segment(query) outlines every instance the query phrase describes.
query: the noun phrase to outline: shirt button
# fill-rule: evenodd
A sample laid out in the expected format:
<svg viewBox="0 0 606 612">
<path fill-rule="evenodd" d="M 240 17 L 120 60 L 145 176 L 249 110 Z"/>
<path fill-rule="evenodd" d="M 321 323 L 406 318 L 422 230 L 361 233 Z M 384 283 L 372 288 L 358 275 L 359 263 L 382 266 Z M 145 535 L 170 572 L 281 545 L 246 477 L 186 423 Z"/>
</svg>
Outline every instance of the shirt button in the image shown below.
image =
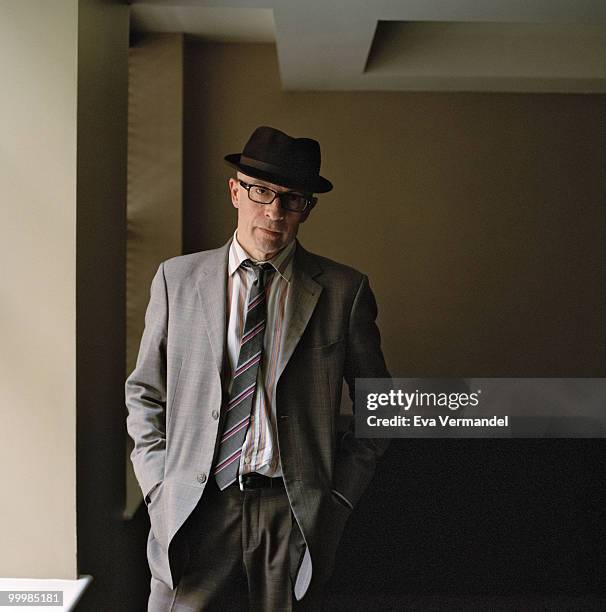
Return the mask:
<svg viewBox="0 0 606 612">
<path fill-rule="evenodd" d="M 213 419 L 216 420 L 219 418 L 219 414 L 217 410 L 213 410 L 211 414 Z"/>
<path fill-rule="evenodd" d="M 250 465 L 250 458 L 246 457 L 244 460 L 244 463 L 248 465 L 249 463 Z"/>
<path fill-rule="evenodd" d="M 197 481 L 201 484 L 205 483 L 207 478 L 206 474 L 204 473 L 199 473 L 197 476 Z"/>
</svg>

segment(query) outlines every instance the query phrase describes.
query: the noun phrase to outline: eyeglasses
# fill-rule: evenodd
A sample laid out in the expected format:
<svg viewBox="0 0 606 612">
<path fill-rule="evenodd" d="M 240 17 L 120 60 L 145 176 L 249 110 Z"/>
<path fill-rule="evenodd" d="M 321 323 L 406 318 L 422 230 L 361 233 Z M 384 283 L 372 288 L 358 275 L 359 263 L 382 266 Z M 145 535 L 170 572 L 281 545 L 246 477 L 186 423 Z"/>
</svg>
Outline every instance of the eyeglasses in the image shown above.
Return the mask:
<svg viewBox="0 0 606 612">
<path fill-rule="evenodd" d="M 292 212 L 302 213 L 309 209 L 313 208 L 317 202 L 317 198 L 306 196 L 296 192 L 278 192 L 262 185 L 256 184 L 249 184 L 239 180 L 239 184 L 247 191 L 250 199 L 254 202 L 265 205 L 271 204 L 277 198 L 279 198 L 281 207 Z"/>
</svg>

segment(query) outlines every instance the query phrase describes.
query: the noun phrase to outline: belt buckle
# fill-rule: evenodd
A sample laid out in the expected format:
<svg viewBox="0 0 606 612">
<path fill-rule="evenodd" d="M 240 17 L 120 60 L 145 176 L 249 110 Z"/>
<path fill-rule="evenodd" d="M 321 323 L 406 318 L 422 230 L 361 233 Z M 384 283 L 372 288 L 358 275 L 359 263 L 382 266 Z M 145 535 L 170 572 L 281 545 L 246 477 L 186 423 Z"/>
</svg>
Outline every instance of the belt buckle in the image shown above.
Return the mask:
<svg viewBox="0 0 606 612">
<path fill-rule="evenodd" d="M 244 488 L 243 474 L 238 474 L 238 477 L 239 489 L 242 491 L 246 490 Z"/>
</svg>

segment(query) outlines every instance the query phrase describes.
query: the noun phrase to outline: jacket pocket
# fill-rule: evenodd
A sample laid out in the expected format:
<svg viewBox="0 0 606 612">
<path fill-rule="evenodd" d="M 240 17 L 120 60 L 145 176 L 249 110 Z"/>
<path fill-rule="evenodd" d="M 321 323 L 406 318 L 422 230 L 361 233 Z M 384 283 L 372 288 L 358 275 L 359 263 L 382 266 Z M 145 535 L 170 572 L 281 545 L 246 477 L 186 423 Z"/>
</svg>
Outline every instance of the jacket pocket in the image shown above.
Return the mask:
<svg viewBox="0 0 606 612">
<path fill-rule="evenodd" d="M 154 536 L 165 550 L 167 545 L 166 538 L 166 519 L 164 505 L 165 498 L 164 494 L 165 480 L 163 480 L 148 493 L 149 501 L 147 508 L 150 520 L 150 526 Z"/>
<path fill-rule="evenodd" d="M 163 482 L 164 481 L 159 481 L 151 488 L 145 496 L 144 499 L 146 506 L 149 508 L 155 499 Z"/>
<path fill-rule="evenodd" d="M 329 579 L 333 571 L 336 557 L 345 527 L 351 513 L 351 510 L 344 504 L 339 501 L 333 492 L 329 490 L 326 497 L 326 513 L 320 536 L 321 538 L 320 555 L 321 559 L 319 565 L 320 580 L 323 582 Z"/>
<path fill-rule="evenodd" d="M 353 510 L 353 506 L 349 500 L 345 496 L 335 489 L 331 489 L 331 493 L 334 500 L 345 508 L 350 511 Z"/>
</svg>

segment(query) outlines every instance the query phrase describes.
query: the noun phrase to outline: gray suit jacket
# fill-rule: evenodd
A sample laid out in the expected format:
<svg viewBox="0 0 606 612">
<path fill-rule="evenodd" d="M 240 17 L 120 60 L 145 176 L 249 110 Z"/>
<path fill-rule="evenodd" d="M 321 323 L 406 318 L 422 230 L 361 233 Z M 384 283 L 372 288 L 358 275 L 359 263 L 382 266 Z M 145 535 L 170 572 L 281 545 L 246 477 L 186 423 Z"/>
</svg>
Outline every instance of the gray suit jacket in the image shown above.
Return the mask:
<svg viewBox="0 0 606 612">
<path fill-rule="evenodd" d="M 337 445 L 337 427 L 343 378 L 347 381 L 353 401 L 353 386 L 355 377 L 388 377 L 375 320 L 377 312 L 375 300 L 365 276 L 351 268 L 307 252 L 298 244 L 295 252 L 292 283 L 286 305 L 283 342 L 277 374 L 276 407 L 282 471 L 295 523 L 290 542 L 291 572 L 297 598 L 302 597 L 311 579 L 322 581 L 330 576 L 338 544 L 350 510 L 338 497 L 339 492 L 354 507 L 374 474 L 376 459 L 385 451 L 386 441 L 356 438 L 351 427 Z M 219 432 L 219 415 L 224 397 L 222 369 L 226 347 L 226 315 L 227 263 L 230 242 L 218 249 L 174 258 L 162 263 L 154 278 L 136 367 L 126 382 L 127 429 L 135 444 L 131 459 L 149 511 L 151 526 L 147 551 L 152 575 L 172 588 L 178 583 L 189 557 L 188 543 L 179 531 L 208 486 L 213 486 L 211 473 Z"/>
</svg>

